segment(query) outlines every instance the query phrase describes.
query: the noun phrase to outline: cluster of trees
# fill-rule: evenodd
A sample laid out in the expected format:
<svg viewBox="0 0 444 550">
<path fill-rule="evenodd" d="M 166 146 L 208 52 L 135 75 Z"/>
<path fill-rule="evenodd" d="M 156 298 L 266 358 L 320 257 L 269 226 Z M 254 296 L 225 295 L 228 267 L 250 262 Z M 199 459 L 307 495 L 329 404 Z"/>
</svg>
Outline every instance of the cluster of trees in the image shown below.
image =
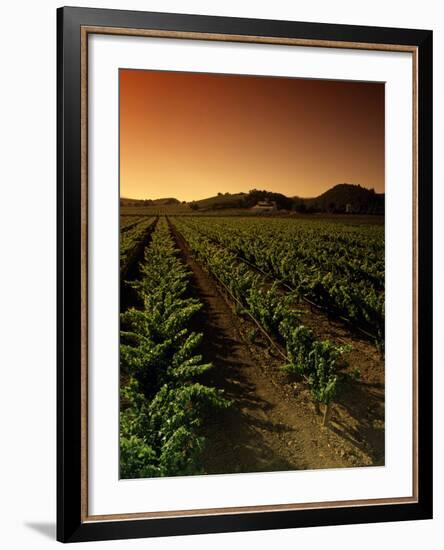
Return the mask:
<svg viewBox="0 0 444 550">
<path fill-rule="evenodd" d="M 278 209 L 292 210 L 293 205 L 293 199 L 286 196 L 282 194 L 278 193 L 271 192 L 264 190 L 253 189 L 244 197 L 244 201 L 245 207 L 249 208 L 262 201 L 275 202 Z"/>
<path fill-rule="evenodd" d="M 277 209 L 283 209 L 292 210 L 293 200 L 285 195 L 264 190 L 253 189 L 246 193 L 232 194 L 219 192 L 216 197 L 210 200 L 200 201 L 194 201 L 190 203 L 191 210 L 204 210 L 208 209 L 215 210 L 227 208 L 251 208 L 261 201 L 275 202 Z"/>
</svg>

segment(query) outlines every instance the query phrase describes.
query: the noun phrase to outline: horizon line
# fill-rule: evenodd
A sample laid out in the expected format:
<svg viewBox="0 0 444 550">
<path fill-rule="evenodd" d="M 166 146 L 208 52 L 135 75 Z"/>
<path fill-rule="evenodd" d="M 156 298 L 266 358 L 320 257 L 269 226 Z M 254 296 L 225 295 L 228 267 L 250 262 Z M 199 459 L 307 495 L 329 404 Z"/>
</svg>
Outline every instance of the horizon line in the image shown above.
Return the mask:
<svg viewBox="0 0 444 550">
<path fill-rule="evenodd" d="M 342 182 L 335 184 L 324 191 L 320 195 L 312 196 L 286 195 L 277 191 L 269 191 L 266 189 L 254 188 L 246 192 L 245 191 L 241 191 L 234 193 L 228 193 L 221 192 L 221 196 L 228 195 L 232 196 L 235 195 L 242 195 L 240 194 L 248 195 L 250 191 L 256 190 L 279 194 L 291 199 L 296 198 L 307 200 L 318 198 L 330 190 L 340 185 L 349 185 L 362 188 L 369 191 L 373 190 L 376 195 L 385 195 L 385 188 L 383 192 L 376 192 L 374 187 L 366 187 L 360 184 Z M 183 200 L 173 196 L 162 196 L 155 198 L 151 198 L 147 197 L 143 198 L 139 198 L 119 196 L 119 199 L 139 201 L 150 200 L 161 200 L 172 199 L 177 200 L 181 203 L 190 203 L 213 198 L 220 195 L 203 196 L 197 199 Z"/>
</svg>

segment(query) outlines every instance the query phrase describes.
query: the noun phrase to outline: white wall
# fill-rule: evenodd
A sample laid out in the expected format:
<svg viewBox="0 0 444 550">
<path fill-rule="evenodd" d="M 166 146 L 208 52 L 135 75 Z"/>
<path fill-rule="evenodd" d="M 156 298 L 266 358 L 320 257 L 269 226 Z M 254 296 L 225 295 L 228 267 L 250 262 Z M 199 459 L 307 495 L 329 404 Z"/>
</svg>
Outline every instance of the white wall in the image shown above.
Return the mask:
<svg viewBox="0 0 444 550">
<path fill-rule="evenodd" d="M 0 111 L 0 128 L 2 160 L 0 227 L 2 269 L 0 273 L 1 394 L 0 513 L 0 543 L 7 549 L 23 548 L 42 549 L 55 544 L 55 175 L 56 124 L 55 37 L 55 10 L 60 4 L 52 0 L 37 2 L 23 0 L 2 5 Z M 435 98 L 444 97 L 442 61 L 444 20 L 439 11 L 440 3 L 433 0 L 391 2 L 384 0 L 361 2 L 354 0 L 313 0 L 306 2 L 275 0 L 271 2 L 220 0 L 108 1 L 82 2 L 78 0 L 74 5 L 132 9 L 369 25 L 427 28 L 435 30 Z M 387 548 L 394 544 L 407 550 L 420 547 L 439 548 L 444 534 L 442 470 L 435 468 L 435 521 L 336 527 L 161 539 L 149 541 L 151 549 L 187 549 L 241 547 L 318 548 L 324 545 L 331 550 Z M 443 106 L 439 98 L 435 103 L 435 182 L 443 179 L 443 164 L 439 154 L 443 149 Z M 443 442 L 442 438 L 443 400 L 436 390 L 435 445 L 435 464 L 443 463 Z M 435 340 L 443 330 L 443 290 L 435 285 Z M 444 360 L 439 344 L 436 348 L 435 388 L 443 387 L 442 369 L 437 368 Z M 102 547 L 143 548 L 148 542 L 142 541 L 96 543 Z M 443 254 L 435 260 L 435 281 L 444 280 Z M 442 186 L 435 185 L 435 213 L 444 201 Z M 444 229 L 442 217 L 435 225 L 442 239 Z M 435 236 L 435 254 L 439 250 Z"/>
</svg>

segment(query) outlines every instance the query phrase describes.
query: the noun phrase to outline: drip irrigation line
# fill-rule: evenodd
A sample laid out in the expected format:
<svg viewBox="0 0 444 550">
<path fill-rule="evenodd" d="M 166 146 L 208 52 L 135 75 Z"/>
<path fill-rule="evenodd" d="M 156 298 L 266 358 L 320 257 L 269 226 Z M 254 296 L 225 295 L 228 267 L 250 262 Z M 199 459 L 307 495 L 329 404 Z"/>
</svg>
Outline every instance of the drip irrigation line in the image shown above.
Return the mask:
<svg viewBox="0 0 444 550">
<path fill-rule="evenodd" d="M 290 362 L 288 357 L 282 349 L 267 332 L 260 323 L 248 309 L 246 309 L 244 304 L 234 295 L 226 284 L 213 272 L 211 272 L 212 275 L 230 296 L 247 314 L 255 324 L 261 332 L 286 362 Z"/>
</svg>

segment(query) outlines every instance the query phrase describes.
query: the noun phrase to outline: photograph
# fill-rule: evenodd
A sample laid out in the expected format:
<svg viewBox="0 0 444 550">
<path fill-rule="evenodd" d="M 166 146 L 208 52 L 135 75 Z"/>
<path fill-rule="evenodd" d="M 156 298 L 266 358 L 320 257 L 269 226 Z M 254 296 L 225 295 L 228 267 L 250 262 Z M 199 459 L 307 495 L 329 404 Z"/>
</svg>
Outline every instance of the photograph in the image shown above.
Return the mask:
<svg viewBox="0 0 444 550">
<path fill-rule="evenodd" d="M 379 82 L 120 68 L 118 74 L 120 267 L 119 479 L 376 467 L 385 466 L 385 83 Z"/>
</svg>

